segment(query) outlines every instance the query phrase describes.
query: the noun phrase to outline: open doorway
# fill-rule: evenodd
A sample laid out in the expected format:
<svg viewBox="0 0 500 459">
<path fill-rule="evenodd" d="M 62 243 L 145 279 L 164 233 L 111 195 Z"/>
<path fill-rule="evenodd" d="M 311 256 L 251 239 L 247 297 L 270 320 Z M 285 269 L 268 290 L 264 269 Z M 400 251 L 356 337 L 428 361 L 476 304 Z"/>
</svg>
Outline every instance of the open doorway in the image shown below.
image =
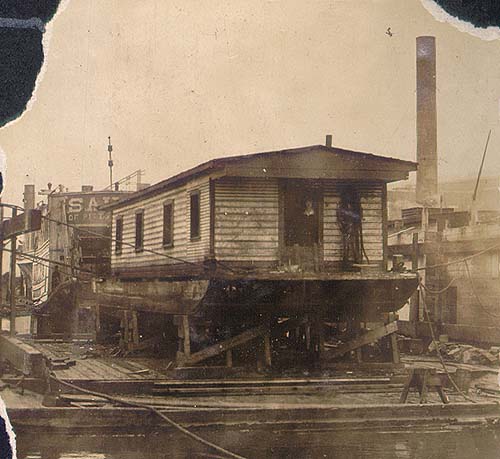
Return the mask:
<svg viewBox="0 0 500 459">
<path fill-rule="evenodd" d="M 289 266 L 291 270 L 304 271 L 318 271 L 320 263 L 320 251 L 322 228 L 322 195 L 320 190 L 311 183 L 302 181 L 289 181 L 283 185 L 283 222 L 282 243 L 283 263 Z"/>
</svg>

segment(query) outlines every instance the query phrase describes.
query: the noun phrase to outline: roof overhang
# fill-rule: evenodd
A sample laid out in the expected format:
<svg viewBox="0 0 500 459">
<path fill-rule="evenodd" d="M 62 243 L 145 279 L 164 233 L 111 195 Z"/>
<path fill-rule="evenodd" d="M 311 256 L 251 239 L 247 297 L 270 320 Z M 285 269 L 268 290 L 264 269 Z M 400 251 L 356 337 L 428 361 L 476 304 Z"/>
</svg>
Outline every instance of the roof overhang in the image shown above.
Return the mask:
<svg viewBox="0 0 500 459">
<path fill-rule="evenodd" d="M 162 181 L 145 189 L 127 196 L 123 199 L 100 207 L 100 209 L 107 210 L 117 209 L 181 185 L 194 178 L 205 175 L 213 179 L 226 176 L 237 177 L 286 178 L 320 180 L 324 179 L 378 181 L 387 183 L 407 179 L 409 172 L 417 170 L 417 163 L 388 157 L 319 145 L 306 147 L 214 159 Z"/>
</svg>

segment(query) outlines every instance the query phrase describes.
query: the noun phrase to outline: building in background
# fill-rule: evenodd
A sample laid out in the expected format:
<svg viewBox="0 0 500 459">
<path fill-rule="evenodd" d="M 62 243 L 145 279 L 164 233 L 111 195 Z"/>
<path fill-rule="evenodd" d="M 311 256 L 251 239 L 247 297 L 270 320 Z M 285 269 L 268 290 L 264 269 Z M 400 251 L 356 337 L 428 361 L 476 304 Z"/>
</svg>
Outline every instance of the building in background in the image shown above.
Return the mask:
<svg viewBox="0 0 500 459">
<path fill-rule="evenodd" d="M 82 186 L 81 191 L 69 191 L 60 186 L 55 189 L 42 190 L 39 194 L 44 198 L 35 204 L 35 189 L 33 185 L 26 185 L 24 193 L 25 209 L 36 208 L 42 210 L 42 226 L 40 231 L 25 234 L 22 249 L 28 256 L 20 259 L 18 264 L 26 281 L 26 297 L 36 306 L 34 314 L 37 318 L 36 331 L 37 335 L 95 335 L 93 304 L 86 292 L 90 291 L 92 279 L 107 275 L 110 269 L 111 231 L 111 220 L 109 214 L 101 210 L 101 206 L 119 200 L 130 191 L 95 191 L 92 186 Z"/>
<path fill-rule="evenodd" d="M 477 177 L 464 178 L 448 180 L 441 180 L 439 183 L 439 204 L 433 207 L 451 208 L 460 212 L 470 212 L 472 204 L 472 199 Z M 500 214 L 500 176 L 488 176 L 481 177 L 476 198 L 476 207 L 479 212 L 479 218 L 484 220 L 496 216 Z M 415 186 L 409 185 L 401 186 L 401 185 L 388 188 L 388 216 L 389 220 L 395 220 L 400 219 L 402 210 L 418 206 L 415 196 L 416 191 Z"/>
</svg>

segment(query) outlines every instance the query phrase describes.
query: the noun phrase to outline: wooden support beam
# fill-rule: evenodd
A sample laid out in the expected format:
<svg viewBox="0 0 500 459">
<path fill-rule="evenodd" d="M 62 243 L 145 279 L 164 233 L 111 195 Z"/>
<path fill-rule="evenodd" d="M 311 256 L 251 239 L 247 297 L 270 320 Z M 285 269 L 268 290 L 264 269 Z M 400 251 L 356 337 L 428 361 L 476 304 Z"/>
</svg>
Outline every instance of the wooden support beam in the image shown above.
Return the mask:
<svg viewBox="0 0 500 459">
<path fill-rule="evenodd" d="M 391 352 L 391 356 L 390 357 L 393 363 L 398 364 L 400 363 L 400 357 L 397 337 L 394 333 L 389 336 L 389 344 Z M 395 321 L 397 321 L 397 314 L 393 312 L 389 312 L 391 313 L 388 313 L 387 320 L 386 324 L 391 323 Z"/>
<path fill-rule="evenodd" d="M 122 312 L 122 317 L 121 321 L 120 326 L 122 332 L 122 336 L 120 342 L 120 346 L 123 348 L 128 348 L 129 337 L 128 318 L 128 310 L 127 312 L 126 310 Z"/>
<path fill-rule="evenodd" d="M 392 359 L 393 363 L 398 364 L 400 363 L 400 357 L 397 337 L 394 333 L 390 335 L 390 339 L 392 354 Z"/>
<path fill-rule="evenodd" d="M 95 324 L 96 336 L 100 336 L 99 335 L 101 331 L 100 308 L 100 306 L 99 304 L 95 304 L 94 306 L 95 318 Z"/>
<path fill-rule="evenodd" d="M 271 351 L 271 346 L 270 337 L 269 333 L 263 336 L 264 357 L 264 360 L 266 367 L 270 367 L 272 362 Z"/>
<path fill-rule="evenodd" d="M 189 318 L 187 315 L 183 315 L 182 318 L 183 341 L 183 347 L 184 355 L 188 358 L 191 354 L 190 337 Z"/>
<path fill-rule="evenodd" d="M 305 325 L 305 330 L 306 348 L 308 350 L 310 350 L 311 344 L 311 327 L 309 322 L 308 321 Z"/>
<path fill-rule="evenodd" d="M 320 355 L 324 352 L 325 348 L 325 338 L 324 327 L 324 323 L 322 320 L 318 320 L 316 324 L 316 330 L 318 338 L 318 348 Z"/>
<path fill-rule="evenodd" d="M 392 322 L 388 324 L 367 332 L 354 338 L 351 340 L 341 345 L 337 348 L 324 354 L 330 359 L 333 359 L 341 356 L 349 352 L 357 349 L 363 346 L 377 341 L 381 338 L 397 331 L 398 329 L 397 322 Z"/>
<path fill-rule="evenodd" d="M 231 349 L 226 352 L 226 367 L 231 368 L 232 368 L 233 364 L 233 360 L 232 351 Z"/>
<path fill-rule="evenodd" d="M 138 320 L 137 311 L 131 311 L 131 326 L 132 342 L 134 346 L 138 345 L 139 343 L 139 337 Z"/>
<path fill-rule="evenodd" d="M 222 354 L 235 347 L 239 346 L 265 334 L 269 334 L 269 329 L 268 325 L 262 325 L 248 330 L 236 336 L 220 342 L 206 348 L 189 356 L 181 357 L 180 363 L 184 365 L 189 364 L 193 364 L 201 362 L 215 356 Z"/>
</svg>

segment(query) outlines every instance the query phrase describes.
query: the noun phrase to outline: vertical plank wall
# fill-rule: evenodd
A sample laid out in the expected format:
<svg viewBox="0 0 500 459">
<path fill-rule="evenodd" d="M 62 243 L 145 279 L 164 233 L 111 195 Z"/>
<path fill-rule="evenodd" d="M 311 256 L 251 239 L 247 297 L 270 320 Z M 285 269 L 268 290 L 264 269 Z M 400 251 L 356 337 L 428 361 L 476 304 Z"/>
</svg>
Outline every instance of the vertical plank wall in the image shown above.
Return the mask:
<svg viewBox="0 0 500 459">
<path fill-rule="evenodd" d="M 215 197 L 214 250 L 217 260 L 252 262 L 277 262 L 279 258 L 279 179 L 253 178 L 221 178 L 214 182 Z M 133 244 L 135 239 L 135 212 L 144 209 L 144 247 L 193 262 L 202 261 L 210 254 L 210 223 L 209 180 L 207 176 L 192 181 L 183 186 L 132 204 L 124 208 L 113 211 L 113 236 L 117 216 L 123 216 L 124 221 L 123 234 L 124 242 Z M 359 192 L 363 211 L 363 234 L 365 250 L 371 262 L 381 262 L 383 258 L 382 201 L 382 184 L 361 183 L 356 185 Z M 324 182 L 324 218 L 323 237 L 325 262 L 342 261 L 342 240 L 336 217 L 337 207 L 340 201 L 340 189 L 337 181 Z M 112 269 L 142 267 L 176 262 L 161 256 L 144 251 L 136 253 L 134 247 L 124 245 L 121 256 L 115 253 L 113 243 L 112 258 Z M 190 191 L 200 190 L 200 239 L 192 242 L 189 235 L 189 201 Z M 174 199 L 174 245 L 170 248 L 162 248 L 163 223 L 163 203 L 169 199 Z"/>
<path fill-rule="evenodd" d="M 135 238 L 135 215 L 137 211 L 144 210 L 144 248 L 156 251 L 171 256 L 193 262 L 202 262 L 209 253 L 210 231 L 209 180 L 207 176 L 191 181 L 181 187 L 173 189 L 113 211 L 112 229 L 114 238 L 117 217 L 123 216 L 123 239 L 124 243 L 121 255 L 115 254 L 115 243 L 113 243 L 111 261 L 112 269 L 140 267 L 173 263 L 179 262 L 163 256 L 144 251 L 136 253 L 134 247 L 126 244 L 134 244 Z M 200 238 L 195 241 L 190 241 L 190 221 L 189 217 L 190 191 L 200 190 Z M 168 200 L 174 200 L 173 247 L 163 248 L 163 203 Z"/>
<path fill-rule="evenodd" d="M 360 194 L 360 198 L 363 215 L 362 227 L 364 247 L 370 262 L 382 262 L 384 257 L 383 230 L 383 223 L 382 194 L 383 184 L 367 184 L 360 184 L 358 188 Z"/>
<path fill-rule="evenodd" d="M 225 178 L 215 181 L 215 232 L 214 245 L 216 258 L 220 260 L 251 262 L 276 262 L 278 258 L 278 242 L 279 196 L 277 179 L 253 178 Z"/>
<path fill-rule="evenodd" d="M 364 246 L 365 250 L 370 262 L 381 262 L 383 259 L 383 237 L 382 222 L 383 218 L 382 205 L 382 184 L 357 183 L 354 188 L 359 191 L 363 217 L 362 226 Z M 324 224 L 323 233 L 324 253 L 325 261 L 330 262 L 338 262 L 342 260 L 342 238 L 340 230 L 337 223 L 337 208 L 340 202 L 340 186 L 332 181 L 327 183 L 324 188 Z"/>
</svg>

